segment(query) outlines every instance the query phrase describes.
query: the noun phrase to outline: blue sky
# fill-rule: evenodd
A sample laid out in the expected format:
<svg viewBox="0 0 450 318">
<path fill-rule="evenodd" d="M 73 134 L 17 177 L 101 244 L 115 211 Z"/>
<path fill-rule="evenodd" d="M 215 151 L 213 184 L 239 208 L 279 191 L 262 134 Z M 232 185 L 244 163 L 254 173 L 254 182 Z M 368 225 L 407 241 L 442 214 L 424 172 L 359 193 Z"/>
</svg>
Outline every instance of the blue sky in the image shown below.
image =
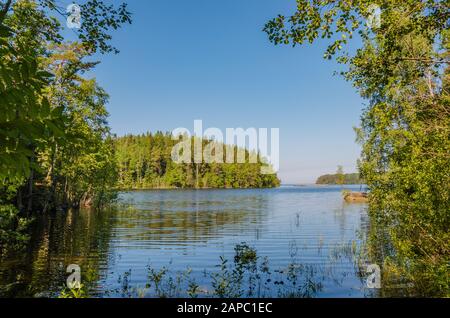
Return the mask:
<svg viewBox="0 0 450 318">
<path fill-rule="evenodd" d="M 313 183 L 320 174 L 336 172 L 337 165 L 343 165 L 347 172 L 356 172 L 356 161 L 360 153 L 352 127 L 358 125 L 363 102 L 349 83 L 332 73 L 340 68 L 336 63 L 322 58 L 327 42 L 293 48 L 289 46 L 273 46 L 262 29 L 266 21 L 280 13 L 287 15 L 295 10 L 295 0 L 128 0 L 129 8 L 133 13 L 133 24 L 115 32 L 113 42 L 122 52 L 118 55 L 101 56 L 101 62 L 94 74 L 101 86 L 105 88 L 111 97 L 108 108 L 112 130 L 119 135 L 161 130 L 170 131 L 178 127 L 185 127 L 193 131 L 194 119 L 202 119 L 204 127 L 217 127 L 224 130 L 228 127 L 280 128 L 280 156 L 281 166 L 279 175 L 284 183 Z"/>
</svg>

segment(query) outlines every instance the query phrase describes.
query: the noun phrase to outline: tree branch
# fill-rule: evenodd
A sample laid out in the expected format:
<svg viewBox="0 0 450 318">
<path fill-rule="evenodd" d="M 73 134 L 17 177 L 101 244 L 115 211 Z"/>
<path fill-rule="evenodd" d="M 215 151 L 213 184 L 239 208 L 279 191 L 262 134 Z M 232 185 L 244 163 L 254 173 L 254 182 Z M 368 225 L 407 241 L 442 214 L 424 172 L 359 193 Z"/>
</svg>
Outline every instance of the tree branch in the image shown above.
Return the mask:
<svg viewBox="0 0 450 318">
<path fill-rule="evenodd" d="M 406 57 L 402 57 L 397 59 L 404 61 L 412 61 L 423 62 L 433 64 L 449 64 L 449 61 L 444 59 L 434 60 L 436 59 L 424 58 Z"/>
<path fill-rule="evenodd" d="M 3 24 L 3 22 L 12 4 L 12 0 L 7 0 L 5 4 L 3 5 L 1 10 L 0 13 L 0 24 Z"/>
</svg>

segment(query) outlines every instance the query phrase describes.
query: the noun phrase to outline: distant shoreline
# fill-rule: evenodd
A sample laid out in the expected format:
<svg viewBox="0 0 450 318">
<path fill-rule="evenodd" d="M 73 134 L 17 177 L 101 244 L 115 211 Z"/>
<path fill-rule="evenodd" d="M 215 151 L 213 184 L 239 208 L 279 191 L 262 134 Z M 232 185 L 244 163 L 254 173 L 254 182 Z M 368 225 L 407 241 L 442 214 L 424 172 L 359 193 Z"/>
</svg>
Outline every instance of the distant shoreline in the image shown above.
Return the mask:
<svg viewBox="0 0 450 318">
<path fill-rule="evenodd" d="M 317 185 L 351 185 L 355 184 L 359 185 L 364 183 L 364 181 L 360 178 L 360 174 L 358 173 L 341 174 L 337 173 L 338 174 L 329 174 L 323 175 L 318 178 L 316 182 Z"/>
<path fill-rule="evenodd" d="M 143 190 L 141 191 L 162 190 L 244 190 L 265 189 L 274 189 L 282 187 L 282 184 L 281 186 L 267 187 L 247 187 L 249 188 L 241 187 L 243 188 L 235 187 L 236 188 L 230 187 L 226 188 L 218 187 L 206 187 L 198 188 L 188 187 L 184 188 L 174 187 L 161 187 L 141 188 L 125 188 L 121 189 L 121 188 L 116 189 L 116 190 L 121 192 L 126 191 L 138 191 Z"/>
<path fill-rule="evenodd" d="M 338 186 L 344 186 L 342 187 L 349 186 L 353 186 L 358 187 L 362 186 L 363 187 L 368 186 L 364 183 L 361 184 L 357 183 L 353 183 L 338 185 L 340 184 L 321 184 L 313 183 L 309 183 L 307 184 L 283 184 L 279 187 L 319 187 Z"/>
<path fill-rule="evenodd" d="M 200 190 L 243 190 L 272 189 L 276 189 L 290 187 L 321 187 L 338 186 L 342 186 L 335 184 L 319 184 L 309 183 L 307 184 L 282 184 L 276 187 L 265 187 L 233 188 L 232 187 L 226 188 L 216 188 L 212 187 L 208 188 L 185 188 L 169 187 L 135 188 L 131 188 L 115 189 L 120 192 L 143 191 L 158 191 L 162 190 L 169 191 Z M 344 184 L 343 187 L 347 186 L 364 187 L 367 185 L 363 184 Z"/>
</svg>

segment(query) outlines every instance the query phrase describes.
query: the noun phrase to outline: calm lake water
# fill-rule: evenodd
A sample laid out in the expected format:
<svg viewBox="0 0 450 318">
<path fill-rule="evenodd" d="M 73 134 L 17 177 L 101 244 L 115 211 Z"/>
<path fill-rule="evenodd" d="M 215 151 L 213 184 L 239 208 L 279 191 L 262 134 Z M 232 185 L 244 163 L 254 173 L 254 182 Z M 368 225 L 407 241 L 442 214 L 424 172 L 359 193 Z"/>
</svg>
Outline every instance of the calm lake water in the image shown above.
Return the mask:
<svg viewBox="0 0 450 318">
<path fill-rule="evenodd" d="M 256 249 L 259 257 L 268 257 L 270 268 L 283 270 L 293 261 L 310 269 L 311 278 L 320 284 L 313 297 L 372 297 L 372 291 L 367 289 L 365 279 L 359 277 L 350 250 L 359 245 L 367 227 L 366 204 L 344 204 L 339 186 L 285 186 L 276 189 L 222 190 L 162 190 L 123 192 L 120 196 L 124 203 L 122 208 L 96 212 L 88 211 L 70 212 L 36 220 L 31 245 L 29 251 L 0 263 L 0 296 L 55 296 L 65 283 L 67 276 L 65 269 L 70 264 L 77 264 L 81 266 L 83 278 L 90 281 L 92 295 L 100 297 L 123 296 L 119 289 L 124 285 L 124 276 L 129 284 L 135 286 L 145 286 L 148 271 L 147 266 L 158 269 L 166 266 L 174 273 L 191 270 L 190 275 L 206 290 L 210 273 L 217 271 L 221 256 L 233 260 L 235 245 L 244 242 Z M 347 189 L 360 190 L 360 186 L 346 186 Z"/>
</svg>

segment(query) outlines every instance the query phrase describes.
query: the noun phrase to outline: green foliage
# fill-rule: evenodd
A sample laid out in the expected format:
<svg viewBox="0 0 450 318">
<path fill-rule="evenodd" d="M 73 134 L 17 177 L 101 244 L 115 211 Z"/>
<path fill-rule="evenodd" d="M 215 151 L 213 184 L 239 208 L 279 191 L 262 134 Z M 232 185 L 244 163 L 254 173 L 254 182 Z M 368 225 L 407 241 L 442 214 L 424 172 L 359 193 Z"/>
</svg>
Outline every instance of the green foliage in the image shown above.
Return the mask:
<svg viewBox="0 0 450 318">
<path fill-rule="evenodd" d="M 61 133 L 61 127 L 58 122 L 59 109 L 52 110 L 47 99 L 42 96 L 42 90 L 48 83 L 52 75 L 39 69 L 36 55 L 21 55 L 9 42 L 9 38 L 12 34 L 9 28 L 0 25 L 0 54 L 2 58 L 0 62 L 0 166 L 0 179 L 5 183 L 7 179 L 12 182 L 20 180 L 27 177 L 32 169 L 37 167 L 32 159 L 37 151 L 45 146 L 45 141 L 42 137 L 48 134 Z"/>
<path fill-rule="evenodd" d="M 111 45 L 110 41 L 112 37 L 109 31 L 118 29 L 124 24 L 131 24 L 131 14 L 128 10 L 126 3 L 121 3 L 117 5 L 108 4 L 100 0 L 87 0 L 80 4 L 81 26 L 78 30 L 72 30 L 77 33 L 79 39 L 83 46 L 91 55 L 98 52 L 102 53 L 119 53 L 118 49 Z M 8 13 L 16 11 L 18 7 L 25 5 L 32 8 L 34 12 L 30 11 L 27 12 L 28 17 L 36 18 L 34 13 L 39 12 L 42 18 L 39 24 L 35 24 L 33 29 L 29 29 L 26 31 L 32 33 L 31 41 L 40 41 L 44 40 L 59 43 L 64 39 L 55 27 L 60 24 L 53 15 L 59 15 L 64 21 L 67 16 L 65 12 L 65 8 L 61 8 L 57 1 L 53 0 L 5 0 L 0 2 L 0 25 L 6 19 L 8 19 Z"/>
<path fill-rule="evenodd" d="M 0 178 L 1 182 L 0 191 L 1 230 L 0 241 L 2 249 L 24 241 L 25 219 L 38 212 L 78 207 L 82 205 L 99 206 L 114 199 L 115 193 L 112 189 L 117 178 L 112 144 L 106 119 L 107 115 L 105 107 L 108 97 L 94 80 L 85 79 L 80 75 L 94 67 L 98 63 L 85 61 L 96 52 L 117 52 L 109 43 L 109 30 L 119 28 L 122 24 L 130 22 L 130 15 L 124 4 L 117 8 L 96 0 L 87 1 L 83 6 L 83 18 L 85 22 L 78 32 L 80 43 L 64 44 L 60 22 L 52 15 L 60 11 L 53 0 L 22 0 L 18 1 L 0 1 Z"/>
<path fill-rule="evenodd" d="M 65 129 L 66 138 L 63 143 L 54 140 L 51 146 L 43 154 L 41 162 L 47 173 L 47 183 L 49 187 L 59 188 L 63 189 L 57 199 L 65 205 L 77 207 L 81 204 L 91 206 L 99 206 L 113 198 L 115 194 L 110 190 L 114 187 L 117 177 L 112 142 L 107 121 L 108 114 L 105 107 L 108 100 L 108 95 L 94 80 L 84 79 L 73 71 L 87 71 L 92 67 L 92 63 L 82 61 L 87 54 L 83 47 L 77 44 L 69 45 L 57 45 L 53 49 L 55 53 L 46 60 L 46 62 L 55 75 L 55 81 L 47 89 L 47 93 L 51 101 L 56 104 L 64 105 L 63 117 L 66 124 Z"/>
<path fill-rule="evenodd" d="M 265 175 L 261 173 L 262 164 L 260 159 L 257 163 L 249 163 L 248 158 L 249 154 L 246 150 L 246 163 L 239 164 L 235 163 L 189 163 L 177 164 L 172 161 L 172 149 L 179 141 L 173 139 L 170 133 L 158 132 L 154 134 L 149 133 L 137 136 L 129 135 L 115 139 L 114 142 L 118 168 L 119 180 L 118 184 L 121 189 L 158 188 L 252 188 L 275 187 L 279 186 L 280 182 L 276 175 Z M 202 140 L 203 149 L 213 141 Z M 237 153 L 237 147 L 232 147 L 227 150 Z M 191 161 L 194 162 L 193 151 Z M 224 152 L 224 162 L 225 162 L 226 152 Z M 192 138 L 192 148 L 194 143 Z"/>
<path fill-rule="evenodd" d="M 337 180 L 337 184 L 342 185 L 343 185 L 345 180 L 344 171 L 342 166 L 338 166 L 337 173 L 336 171 Z"/>
<path fill-rule="evenodd" d="M 67 288 L 63 289 L 58 297 L 58 298 L 65 299 L 79 299 L 88 298 L 89 296 L 85 286 L 82 283 L 80 287 L 81 288 L 70 288 L 72 289 Z"/>
<path fill-rule="evenodd" d="M 245 243 L 242 243 L 235 246 L 235 256 L 234 260 L 236 264 L 240 264 L 240 265 L 248 267 L 251 266 L 256 263 L 258 258 L 256 250 L 252 248 Z"/>
<path fill-rule="evenodd" d="M 316 182 L 316 184 L 327 184 L 331 185 L 344 184 L 360 184 L 365 183 L 361 179 L 359 173 L 354 173 L 350 174 L 340 174 L 342 175 L 335 174 L 331 174 L 323 175 L 318 178 Z"/>
<path fill-rule="evenodd" d="M 0 178 L 1 182 L 0 191 L 0 255 L 12 249 L 17 249 L 27 241 L 28 236 L 24 233 L 29 222 L 20 216 L 19 212 L 23 208 L 20 190 L 21 186 L 29 177 L 33 170 L 39 169 L 36 159 L 36 153 L 45 148 L 47 144 L 43 136 L 61 133 L 61 126 L 58 120 L 60 113 L 60 109 L 51 109 L 50 104 L 43 94 L 43 89 L 49 82 L 52 75 L 38 67 L 38 59 L 34 52 L 24 52 L 20 47 L 15 48 L 11 40 L 13 34 L 11 29 L 0 24 L 0 81 Z M 14 200 L 17 191 L 19 191 L 18 199 Z M 17 202 L 16 207 L 11 203 Z"/>
<path fill-rule="evenodd" d="M 0 204 L 0 257 L 12 251 L 16 251 L 22 248 L 28 241 L 29 237 L 26 233 L 26 231 L 30 221 L 24 218 L 22 218 L 18 215 L 18 211 L 13 205 L 7 204 L 9 205 Z"/>
<path fill-rule="evenodd" d="M 119 280 L 121 288 L 110 291 L 125 297 L 146 297 L 169 298 L 192 297 L 238 298 L 249 297 L 259 298 L 272 297 L 292 297 L 303 298 L 315 296 L 323 289 L 321 279 L 310 265 L 298 264 L 293 258 L 286 269 L 279 269 L 271 270 L 267 257 L 259 257 L 256 250 L 244 242 L 235 246 L 234 260 L 230 260 L 222 256 L 220 258 L 220 263 L 216 265 L 217 270 L 210 272 L 205 270 L 203 274 L 205 279 L 210 279 L 205 285 L 199 286 L 195 279 L 191 277 L 192 271 L 189 267 L 186 271 L 175 273 L 165 266 L 158 270 L 148 265 L 148 273 L 145 288 L 131 285 L 131 270 L 125 273 Z"/>
<path fill-rule="evenodd" d="M 449 263 L 450 189 L 450 141 L 449 54 L 449 24 L 450 14 L 447 1 L 387 0 L 374 2 L 381 8 L 380 25 L 369 28 L 365 23 L 369 13 L 369 6 L 374 1 L 317 1 L 297 0 L 297 11 L 288 19 L 282 16 L 268 22 L 264 30 L 275 44 L 282 43 L 302 44 L 306 41 L 312 42 L 319 38 L 332 39 L 324 57 L 333 58 L 357 31 L 363 43 L 353 56 L 345 53 L 338 56 L 337 60 L 348 65 L 349 69 L 341 74 L 352 83 L 369 103 L 363 113 L 361 127 L 356 129 L 358 140 L 363 146 L 360 171 L 370 190 L 371 237 L 369 244 L 371 255 L 383 268 L 386 277 L 383 281 L 387 288 L 394 280 L 407 281 L 410 287 L 405 289 L 408 295 L 435 296 L 449 296 Z"/>
</svg>

